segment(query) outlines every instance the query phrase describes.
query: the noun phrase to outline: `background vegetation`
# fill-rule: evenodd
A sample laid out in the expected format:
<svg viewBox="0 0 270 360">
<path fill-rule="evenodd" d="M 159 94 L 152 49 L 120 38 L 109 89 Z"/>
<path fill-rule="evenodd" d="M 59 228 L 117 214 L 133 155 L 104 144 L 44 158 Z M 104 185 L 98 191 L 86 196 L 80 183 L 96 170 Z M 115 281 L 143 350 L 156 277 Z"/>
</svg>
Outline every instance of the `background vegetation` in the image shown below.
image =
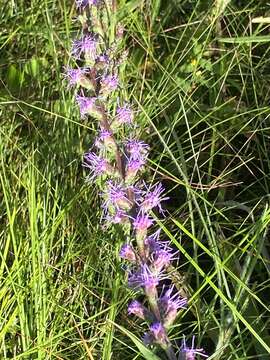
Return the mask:
<svg viewBox="0 0 270 360">
<path fill-rule="evenodd" d="M 242 0 L 169 0 L 119 0 L 119 17 L 126 29 L 126 40 L 129 56 L 124 77 L 132 102 L 138 106 L 142 138 L 151 145 L 151 177 L 162 180 L 171 199 L 165 204 L 170 215 L 161 222 L 164 237 L 169 238 L 180 253 L 175 280 L 177 286 L 190 297 L 190 308 L 180 314 L 171 335 L 178 346 L 184 333 L 189 341 L 193 333 L 212 359 L 270 359 L 269 316 L 270 264 L 268 227 L 270 222 L 269 196 L 270 96 L 269 78 L 270 68 L 270 3 L 266 1 Z M 127 304 L 132 295 L 126 288 L 125 274 L 118 258 L 118 249 L 122 240 L 111 230 L 102 231 L 98 190 L 85 185 L 81 157 L 91 144 L 94 134 L 94 124 L 90 121 L 82 121 L 62 75 L 64 66 L 68 63 L 70 42 L 80 30 L 73 2 L 66 0 L 0 0 L 0 75 L 0 105 L 1 117 L 0 140 L 0 225 L 0 359 L 86 359 L 119 360 L 144 359 L 125 330 L 141 337 L 145 325 L 126 315 Z"/>
</svg>

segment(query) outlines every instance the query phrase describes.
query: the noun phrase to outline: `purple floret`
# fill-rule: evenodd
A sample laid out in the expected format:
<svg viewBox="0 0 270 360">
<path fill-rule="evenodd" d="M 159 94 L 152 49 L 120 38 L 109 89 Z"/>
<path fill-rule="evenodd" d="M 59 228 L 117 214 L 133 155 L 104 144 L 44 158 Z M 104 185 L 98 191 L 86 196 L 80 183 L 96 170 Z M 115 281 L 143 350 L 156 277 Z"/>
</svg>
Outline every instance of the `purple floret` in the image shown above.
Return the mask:
<svg viewBox="0 0 270 360">
<path fill-rule="evenodd" d="M 171 286 L 160 299 L 160 304 L 165 312 L 167 313 L 173 309 L 179 310 L 177 309 L 182 309 L 186 308 L 187 304 L 187 299 L 185 298 L 181 298 L 176 292 L 173 296 L 172 293 L 174 290 L 174 286 Z"/>
<path fill-rule="evenodd" d="M 104 141 L 112 136 L 112 133 L 110 131 L 106 130 L 102 130 L 99 132 L 98 139 L 100 141 Z"/>
<path fill-rule="evenodd" d="M 97 61 L 103 62 L 104 63 L 109 64 L 110 60 L 109 56 L 106 54 L 102 54 L 97 57 Z"/>
<path fill-rule="evenodd" d="M 96 108 L 95 103 L 97 99 L 96 97 L 90 97 L 92 98 L 77 95 L 76 98 L 77 103 L 79 106 L 81 116 L 84 117 Z"/>
<path fill-rule="evenodd" d="M 117 210 L 114 215 L 108 214 L 105 217 L 107 221 L 116 224 L 123 224 L 127 222 L 128 220 L 128 215 L 122 210 Z"/>
<path fill-rule="evenodd" d="M 128 286 L 133 289 L 136 290 L 138 290 L 141 286 L 142 281 L 141 278 L 141 274 L 138 270 L 138 272 L 134 272 L 130 271 L 128 273 Z"/>
<path fill-rule="evenodd" d="M 107 199 L 104 204 L 104 208 L 107 212 L 111 206 L 118 210 L 122 209 L 123 210 L 129 210 L 132 205 L 131 204 L 127 196 L 127 192 L 125 188 L 120 184 L 114 183 L 113 181 L 109 180 L 107 183 L 107 189 L 106 191 Z"/>
<path fill-rule="evenodd" d="M 115 90 L 117 89 L 119 81 L 118 82 L 118 78 L 116 75 L 112 75 L 108 74 L 110 75 L 104 75 L 101 79 L 101 93 L 106 94 L 110 93 Z"/>
<path fill-rule="evenodd" d="M 136 256 L 134 250 L 132 246 L 128 244 L 123 244 L 119 253 L 119 256 L 124 259 L 132 262 L 136 261 Z"/>
<path fill-rule="evenodd" d="M 165 197 L 163 194 L 165 190 L 162 185 L 163 184 L 159 183 L 147 189 L 143 203 L 141 205 L 141 209 L 144 211 L 148 211 L 156 207 L 160 210 L 161 213 L 163 213 L 163 210 L 161 206 L 161 202 L 169 199 L 169 197 Z"/>
<path fill-rule="evenodd" d="M 182 343 L 179 356 L 179 360 L 195 360 L 197 355 L 207 358 L 208 356 L 205 354 L 203 349 L 201 348 L 195 348 L 194 346 L 195 336 L 193 336 L 192 339 L 192 343 L 191 348 L 187 347 L 186 345 L 185 336 L 184 339 L 183 338 Z"/>
<path fill-rule="evenodd" d="M 106 160 L 92 152 L 90 152 L 85 154 L 84 159 L 83 166 L 84 166 L 89 169 L 90 169 L 90 174 L 87 179 L 90 181 L 94 180 L 97 177 L 106 173 L 108 169 L 108 164 Z"/>
<path fill-rule="evenodd" d="M 185 298 L 181 298 L 176 292 L 173 296 L 172 293 L 174 289 L 174 288 L 173 286 L 167 290 L 164 295 L 160 297 L 159 302 L 160 308 L 162 312 L 165 326 L 167 326 L 171 325 L 174 321 L 177 315 L 178 310 L 181 309 L 185 309 L 187 305 L 187 299 Z"/>
<path fill-rule="evenodd" d="M 134 160 L 130 159 L 127 164 L 127 171 L 131 171 L 134 172 L 139 170 L 145 165 L 145 161 L 142 159 L 138 159 Z"/>
<path fill-rule="evenodd" d="M 142 267 L 141 274 L 141 285 L 145 290 L 146 294 L 151 297 L 152 296 L 156 293 L 156 287 L 158 286 L 159 282 L 159 278 L 156 274 L 152 273 L 148 266 L 144 264 Z"/>
<path fill-rule="evenodd" d="M 83 77 L 85 77 L 85 75 L 89 73 L 89 69 L 87 68 L 80 68 L 76 69 L 70 68 L 67 67 L 65 71 L 65 77 L 68 79 L 70 87 L 78 85 Z"/>
<path fill-rule="evenodd" d="M 143 264 L 140 269 L 136 272 L 134 272 L 130 271 L 128 275 L 128 283 L 129 287 L 133 288 L 134 290 L 143 289 L 148 297 L 153 299 L 157 297 L 157 287 L 159 283 L 160 277 L 155 274 L 151 272 L 150 268 L 145 264 Z"/>
<path fill-rule="evenodd" d="M 145 164 L 145 160 L 141 159 L 137 159 L 135 160 L 129 159 L 126 165 L 126 177 L 127 181 L 132 182 L 134 181 L 136 176 L 137 176 L 138 171 L 140 171 L 143 167 Z"/>
<path fill-rule="evenodd" d="M 161 248 L 159 240 L 159 238 L 161 230 L 159 229 L 154 233 L 150 235 L 147 237 L 146 238 L 144 242 L 146 247 L 147 247 L 150 252 L 150 253 L 154 253 L 160 250 Z"/>
<path fill-rule="evenodd" d="M 81 55 L 84 54 L 87 58 L 88 59 L 95 60 L 97 53 L 97 48 L 98 42 L 95 36 L 91 35 L 85 35 L 80 39 L 73 42 L 71 53 L 75 58 L 80 59 Z"/>
<path fill-rule="evenodd" d="M 144 312 L 145 314 L 145 309 L 144 307 L 139 301 L 135 300 L 131 302 L 128 307 L 128 313 L 129 315 L 132 314 L 137 316 L 142 319 L 146 318 L 145 317 Z"/>
<path fill-rule="evenodd" d="M 151 334 L 153 338 L 155 343 L 157 343 L 161 345 L 163 345 L 167 344 L 167 338 L 166 331 L 163 326 L 160 322 L 155 322 L 157 323 L 152 324 L 149 329 L 150 329 L 150 334 Z"/>
<path fill-rule="evenodd" d="M 110 131 L 106 130 L 101 130 L 98 135 L 96 139 L 95 140 L 95 146 L 99 148 L 100 148 L 105 144 L 108 142 L 112 141 L 112 133 Z"/>
<path fill-rule="evenodd" d="M 147 230 L 153 223 L 153 219 L 152 221 L 147 215 L 143 214 L 138 214 L 136 218 L 134 219 L 133 224 L 134 228 L 139 231 L 143 231 Z"/>
<path fill-rule="evenodd" d="M 149 145 L 145 143 L 142 141 L 135 139 L 131 139 L 126 142 L 126 148 L 129 153 L 131 161 L 132 160 L 141 160 L 145 161 L 147 157 L 149 149 Z"/>
<path fill-rule="evenodd" d="M 104 67 L 108 67 L 106 66 L 110 65 L 110 57 L 106 54 L 102 54 L 96 57 L 96 64 L 98 65 L 102 65 Z"/>
<path fill-rule="evenodd" d="M 154 260 L 152 264 L 155 272 L 159 273 L 160 272 L 166 267 L 170 264 L 171 261 L 173 256 L 171 252 L 168 250 L 162 249 L 164 250 L 159 250 L 155 252 Z"/>
<path fill-rule="evenodd" d="M 133 118 L 134 118 L 133 112 L 129 104 L 127 103 L 122 106 L 119 106 L 117 109 L 116 113 L 118 122 L 121 124 L 130 124 L 133 122 Z"/>
</svg>

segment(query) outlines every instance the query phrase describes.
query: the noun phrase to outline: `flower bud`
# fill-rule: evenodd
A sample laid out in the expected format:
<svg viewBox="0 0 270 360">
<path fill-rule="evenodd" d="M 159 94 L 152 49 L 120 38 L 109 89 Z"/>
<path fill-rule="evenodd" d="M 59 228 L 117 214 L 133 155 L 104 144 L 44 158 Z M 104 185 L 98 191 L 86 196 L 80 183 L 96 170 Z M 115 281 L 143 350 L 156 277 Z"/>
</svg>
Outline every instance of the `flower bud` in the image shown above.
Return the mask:
<svg viewBox="0 0 270 360">
<path fill-rule="evenodd" d="M 118 65 L 120 65 L 126 62 L 128 58 L 129 53 L 128 50 L 124 50 L 126 51 L 123 51 L 119 58 L 117 62 Z"/>
</svg>

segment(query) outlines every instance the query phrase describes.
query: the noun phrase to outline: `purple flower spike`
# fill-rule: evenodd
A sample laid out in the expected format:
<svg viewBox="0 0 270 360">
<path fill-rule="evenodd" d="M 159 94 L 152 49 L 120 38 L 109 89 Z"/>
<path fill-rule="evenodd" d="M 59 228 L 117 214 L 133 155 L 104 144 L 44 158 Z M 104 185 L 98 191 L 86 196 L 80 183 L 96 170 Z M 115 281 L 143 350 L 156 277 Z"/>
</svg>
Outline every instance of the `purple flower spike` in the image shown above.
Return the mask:
<svg viewBox="0 0 270 360">
<path fill-rule="evenodd" d="M 124 259 L 132 262 L 136 261 L 136 256 L 134 250 L 132 246 L 128 244 L 124 244 L 121 248 L 120 253 L 119 251 L 119 256 Z"/>
<path fill-rule="evenodd" d="M 159 344 L 162 346 L 167 345 L 168 340 L 167 338 L 166 331 L 163 326 L 160 322 L 156 322 L 150 326 L 150 332 L 153 337 L 155 343 Z"/>
<path fill-rule="evenodd" d="M 101 89 L 100 91 L 102 95 L 107 95 L 117 89 L 119 81 L 118 82 L 118 77 L 115 75 L 104 75 L 101 79 Z"/>
<path fill-rule="evenodd" d="M 192 344 L 191 348 L 187 347 L 186 345 L 185 336 L 182 342 L 181 348 L 179 356 L 179 360 L 194 360 L 196 359 L 196 355 L 199 355 L 206 358 L 209 357 L 203 352 L 205 351 L 201 348 L 195 348 L 194 346 L 195 336 L 193 336 L 192 339 Z"/>
<path fill-rule="evenodd" d="M 74 0 L 78 15 L 78 20 L 81 24 L 81 35 L 74 39 L 70 52 L 77 65 L 73 68 L 66 68 L 65 75 L 70 87 L 75 88 L 75 97 L 82 118 L 88 118 L 95 121 L 96 135 L 92 148 L 84 155 L 83 166 L 88 169 L 87 181 L 97 184 L 102 200 L 101 208 L 103 224 L 102 229 L 107 230 L 112 224 L 116 224 L 116 232 L 126 239 L 119 252 L 119 256 L 124 263 L 123 268 L 127 273 L 128 285 L 140 298 L 131 302 L 128 307 L 128 315 L 135 315 L 149 326 L 144 338 L 145 343 L 165 352 L 160 356 L 172 360 L 195 360 L 196 355 L 206 357 L 202 349 L 194 347 L 194 336 L 191 347 L 186 346 L 185 337 L 178 349 L 174 349 L 175 343 L 170 341 L 167 331 L 175 320 L 180 309 L 186 308 L 187 299 L 181 297 L 172 285 L 172 280 L 169 274 L 171 261 L 176 258 L 176 254 L 170 246 L 170 241 L 159 239 L 160 230 L 154 233 L 150 226 L 154 224 L 161 229 L 151 215 L 153 211 L 164 215 L 163 202 L 169 199 L 161 183 L 145 183 L 144 179 L 148 177 L 147 163 L 150 146 L 136 136 L 140 124 L 136 124 L 137 111 L 125 96 L 121 68 L 128 59 L 128 51 L 122 48 L 123 44 L 124 28 L 118 21 L 116 0 Z"/>
<path fill-rule="evenodd" d="M 99 156 L 92 152 L 90 152 L 85 154 L 84 159 L 83 166 L 89 168 L 91 172 L 87 179 L 90 181 L 94 180 L 97 177 L 101 175 L 105 174 L 110 170 L 110 166 L 107 161 Z"/>
<path fill-rule="evenodd" d="M 135 300 L 131 302 L 128 307 L 128 312 L 129 316 L 131 314 L 135 315 L 140 318 L 144 320 L 145 318 L 145 307 L 139 302 Z"/>
<path fill-rule="evenodd" d="M 97 49 L 98 43 L 97 38 L 91 35 L 85 35 L 80 39 L 73 42 L 71 53 L 76 59 L 80 59 L 82 54 L 84 54 L 86 59 L 89 60 L 94 61 L 96 57 L 97 53 Z"/>
<path fill-rule="evenodd" d="M 169 197 L 162 196 L 165 190 L 160 182 L 152 187 L 150 187 L 146 193 L 145 199 L 141 205 L 141 209 L 144 211 L 148 211 L 156 207 L 160 210 L 161 213 L 163 213 L 163 210 L 161 206 L 161 202 L 169 199 Z"/>
<path fill-rule="evenodd" d="M 76 4 L 77 8 L 79 8 L 83 9 L 87 7 L 88 6 L 95 6 L 99 5 L 100 1 L 101 0 L 76 0 Z"/>
<path fill-rule="evenodd" d="M 149 145 L 145 143 L 142 141 L 135 139 L 131 139 L 126 142 L 126 148 L 130 155 L 130 159 L 133 160 L 137 160 L 142 159 L 140 160 L 145 160 L 148 154 L 149 149 Z"/>
<path fill-rule="evenodd" d="M 133 112 L 129 104 L 127 103 L 122 106 L 123 107 L 118 107 L 116 112 L 117 118 L 117 122 L 120 124 L 131 124 L 133 121 L 134 117 Z"/>
<path fill-rule="evenodd" d="M 76 69 L 70 68 L 66 68 L 65 75 L 69 82 L 69 86 L 71 87 L 79 85 L 85 77 L 89 72 L 89 69 L 85 68 L 80 68 Z"/>
</svg>

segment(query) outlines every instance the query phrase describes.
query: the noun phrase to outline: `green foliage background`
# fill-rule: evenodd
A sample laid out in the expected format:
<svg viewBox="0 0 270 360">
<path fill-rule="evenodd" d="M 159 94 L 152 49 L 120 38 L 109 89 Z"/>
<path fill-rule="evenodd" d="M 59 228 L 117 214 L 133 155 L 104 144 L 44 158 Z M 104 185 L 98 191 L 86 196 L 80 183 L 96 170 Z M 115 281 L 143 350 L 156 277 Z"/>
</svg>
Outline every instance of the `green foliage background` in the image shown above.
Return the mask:
<svg viewBox="0 0 270 360">
<path fill-rule="evenodd" d="M 174 264 L 178 271 L 171 274 L 178 288 L 189 296 L 190 308 L 180 314 L 170 333 L 174 342 L 178 346 L 184 333 L 189 341 L 193 333 L 212 359 L 270 359 L 269 319 L 270 264 L 269 245 L 269 211 L 270 81 L 270 2 L 250 0 L 187 1 L 183 0 L 119 0 L 119 19 L 126 28 L 125 37 L 129 55 L 123 80 L 131 100 L 139 109 L 137 119 L 141 127 L 141 137 L 151 145 L 150 179 L 162 180 L 171 199 L 167 204 L 168 216 L 160 224 L 164 234 L 180 252 L 179 261 Z M 126 288 L 125 274 L 118 258 L 119 246 L 123 240 L 114 230 L 102 231 L 100 206 L 97 188 L 85 186 L 81 158 L 90 145 L 95 134 L 95 125 L 89 120 L 81 120 L 73 100 L 73 93 L 68 91 L 62 75 L 64 66 L 70 62 L 70 42 L 80 31 L 73 2 L 65 0 L 0 0 L 0 110 L 1 114 L 0 143 L 0 283 L 0 359 L 100 359 L 104 360 L 155 359 L 153 353 L 144 349 L 138 339 L 146 328 L 141 322 L 127 316 L 126 307 L 133 294 Z"/>
</svg>

